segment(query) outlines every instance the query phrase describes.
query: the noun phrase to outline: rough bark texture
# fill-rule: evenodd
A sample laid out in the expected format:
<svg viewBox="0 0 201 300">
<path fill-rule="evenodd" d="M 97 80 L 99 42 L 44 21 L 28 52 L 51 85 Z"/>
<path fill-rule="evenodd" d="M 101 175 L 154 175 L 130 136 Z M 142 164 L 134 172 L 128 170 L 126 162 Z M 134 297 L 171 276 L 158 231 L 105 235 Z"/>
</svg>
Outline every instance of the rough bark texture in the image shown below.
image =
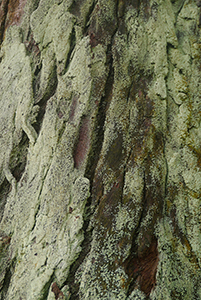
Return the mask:
<svg viewBox="0 0 201 300">
<path fill-rule="evenodd" d="M 0 5 L 0 39 L 1 43 L 0 66 L 0 244 L 0 299 L 4 300 L 102 299 L 137 300 L 201 299 L 201 135 L 201 30 L 201 1 L 197 0 L 38 0 L 1 0 Z"/>
</svg>

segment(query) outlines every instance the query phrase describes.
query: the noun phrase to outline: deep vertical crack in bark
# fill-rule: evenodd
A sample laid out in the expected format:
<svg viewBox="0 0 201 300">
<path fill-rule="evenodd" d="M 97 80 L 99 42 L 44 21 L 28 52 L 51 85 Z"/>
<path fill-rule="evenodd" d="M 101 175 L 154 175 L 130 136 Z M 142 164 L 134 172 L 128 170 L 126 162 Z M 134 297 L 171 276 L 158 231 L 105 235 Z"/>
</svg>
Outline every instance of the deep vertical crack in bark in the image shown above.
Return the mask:
<svg viewBox="0 0 201 300">
<path fill-rule="evenodd" d="M 71 295 L 70 298 L 72 300 L 80 299 L 78 294 L 79 290 L 79 283 L 76 284 L 75 280 L 75 276 L 77 271 L 90 251 L 91 247 L 91 242 L 92 238 L 93 228 L 88 229 L 91 219 L 94 213 L 95 207 L 91 208 L 92 201 L 95 196 L 94 193 L 94 177 L 98 162 L 100 157 L 99 157 L 101 150 L 104 138 L 104 126 L 106 115 L 111 99 L 113 86 L 114 76 L 112 59 L 111 52 L 111 45 L 108 46 L 107 54 L 109 57 L 107 64 L 109 65 L 109 70 L 107 78 L 105 85 L 105 90 L 104 94 L 101 98 L 96 116 L 96 119 L 94 127 L 95 129 L 93 133 L 92 139 L 92 143 L 90 146 L 87 163 L 84 176 L 90 180 L 90 192 L 91 196 L 88 198 L 85 209 L 85 218 L 83 226 L 84 235 L 84 239 L 81 246 L 82 250 L 79 255 L 76 261 L 72 265 L 68 277 L 62 286 L 64 286 L 69 283 Z"/>
<path fill-rule="evenodd" d="M 7 17 L 8 7 L 9 0 L 2 0 L 0 4 L 0 44 L 2 43 L 5 29 L 6 17 Z"/>
</svg>

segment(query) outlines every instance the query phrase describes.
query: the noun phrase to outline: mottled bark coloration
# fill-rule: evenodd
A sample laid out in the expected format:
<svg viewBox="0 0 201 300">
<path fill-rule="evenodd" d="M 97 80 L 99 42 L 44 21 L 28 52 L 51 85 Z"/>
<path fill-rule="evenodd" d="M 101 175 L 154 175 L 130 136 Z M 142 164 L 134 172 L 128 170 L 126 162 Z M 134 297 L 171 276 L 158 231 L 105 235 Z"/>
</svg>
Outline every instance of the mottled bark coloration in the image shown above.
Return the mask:
<svg viewBox="0 0 201 300">
<path fill-rule="evenodd" d="M 196 0 L 32 0 L 7 1 L 1 0 L 0 5 L 0 150 L 0 300 L 45 300 L 64 299 L 97 300 L 101 299 L 116 300 L 178 300 L 201 299 L 201 130 L 201 62 L 201 2 Z"/>
<path fill-rule="evenodd" d="M 19 25 L 20 23 L 21 18 L 24 12 L 24 7 L 27 1 L 28 0 L 2 0 L 0 4 L 0 44 L 2 41 L 4 33 L 8 27 L 15 24 L 15 25 Z"/>
</svg>

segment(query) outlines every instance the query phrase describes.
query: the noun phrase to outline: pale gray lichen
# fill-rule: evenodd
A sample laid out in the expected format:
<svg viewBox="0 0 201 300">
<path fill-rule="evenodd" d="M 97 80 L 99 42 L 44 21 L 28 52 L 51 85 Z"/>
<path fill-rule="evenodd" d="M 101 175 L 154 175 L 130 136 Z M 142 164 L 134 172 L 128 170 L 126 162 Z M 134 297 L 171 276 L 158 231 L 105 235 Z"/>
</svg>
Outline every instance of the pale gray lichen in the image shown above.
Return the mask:
<svg viewBox="0 0 201 300">
<path fill-rule="evenodd" d="M 33 107 L 33 91 L 32 86 L 33 74 L 32 74 L 30 58 L 26 54 L 26 50 L 24 44 L 20 41 L 22 40 L 19 27 L 13 26 L 8 31 L 2 47 L 3 55 L 0 68 L 1 77 L 1 95 L 2 115 L 1 130 L 2 134 L 1 143 L 2 154 L 0 163 L 3 169 L 1 176 L 0 182 L 4 181 L 4 175 L 12 185 L 14 191 L 16 188 L 16 181 L 10 170 L 9 164 L 10 160 L 10 156 L 14 146 L 15 145 L 19 144 L 22 136 L 22 130 L 25 132 L 32 146 L 35 142 L 37 137 L 37 133 L 29 121 L 29 117 Z"/>
</svg>

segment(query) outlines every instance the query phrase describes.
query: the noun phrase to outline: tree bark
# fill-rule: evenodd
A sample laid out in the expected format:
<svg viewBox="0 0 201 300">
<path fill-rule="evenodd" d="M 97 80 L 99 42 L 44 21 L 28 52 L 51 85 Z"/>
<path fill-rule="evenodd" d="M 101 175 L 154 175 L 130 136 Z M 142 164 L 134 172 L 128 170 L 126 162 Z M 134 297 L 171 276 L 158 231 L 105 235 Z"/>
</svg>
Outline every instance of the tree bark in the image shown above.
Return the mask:
<svg viewBox="0 0 201 300">
<path fill-rule="evenodd" d="M 196 0 L 32 0 L 1 0 L 0 5 L 0 40 L 1 44 L 0 63 L 0 147 L 1 151 L 0 164 L 0 299 L 4 300 L 103 299 L 140 300 L 201 299 L 201 147 L 201 99 L 201 51 L 201 1 Z"/>
</svg>

